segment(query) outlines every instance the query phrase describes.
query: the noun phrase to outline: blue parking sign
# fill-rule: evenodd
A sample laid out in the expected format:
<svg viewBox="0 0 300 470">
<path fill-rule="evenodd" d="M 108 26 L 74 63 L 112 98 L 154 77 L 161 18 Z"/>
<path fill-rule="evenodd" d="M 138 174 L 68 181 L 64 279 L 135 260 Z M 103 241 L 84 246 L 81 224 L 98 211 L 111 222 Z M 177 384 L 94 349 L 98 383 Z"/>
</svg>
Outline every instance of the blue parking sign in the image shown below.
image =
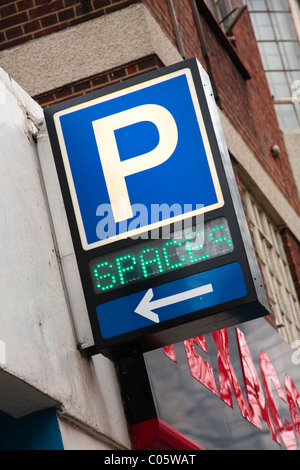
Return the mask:
<svg viewBox="0 0 300 470">
<path fill-rule="evenodd" d="M 95 345 L 88 349 L 90 354 L 103 353 L 114 360 L 167 345 L 268 314 L 267 303 L 239 193 L 208 76 L 196 58 L 172 65 L 45 109 L 46 121 L 91 325 Z"/>
<path fill-rule="evenodd" d="M 205 128 L 190 69 L 183 69 L 133 85 L 61 110 L 54 115 L 55 125 L 83 249 L 90 250 L 123 238 L 133 237 L 150 230 L 222 207 L 224 203 L 219 181 Z"/>
</svg>

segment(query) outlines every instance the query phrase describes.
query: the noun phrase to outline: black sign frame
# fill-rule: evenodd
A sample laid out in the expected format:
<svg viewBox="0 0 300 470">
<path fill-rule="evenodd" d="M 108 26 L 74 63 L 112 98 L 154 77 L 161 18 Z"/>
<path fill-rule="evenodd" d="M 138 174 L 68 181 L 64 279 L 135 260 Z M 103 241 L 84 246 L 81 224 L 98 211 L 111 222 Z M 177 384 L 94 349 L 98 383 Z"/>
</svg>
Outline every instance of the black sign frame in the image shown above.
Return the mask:
<svg viewBox="0 0 300 470">
<path fill-rule="evenodd" d="M 212 94 L 209 79 L 196 59 L 191 59 L 130 79 L 118 84 L 54 105 L 44 110 L 45 117 L 70 229 L 94 339 L 94 345 L 90 350 L 91 354 L 101 353 L 113 359 L 125 357 L 151 350 L 195 336 L 233 325 L 269 314 L 268 305 L 237 185 L 221 127 L 216 106 Z M 225 203 L 223 207 L 204 214 L 204 222 L 220 217 L 227 218 L 233 240 L 234 250 L 228 254 L 152 278 L 147 279 L 139 283 L 126 286 L 114 291 L 96 295 L 93 289 L 88 266 L 90 260 L 103 254 L 140 243 L 140 240 L 124 239 L 87 251 L 83 250 L 67 178 L 54 122 L 54 115 L 59 111 L 140 83 L 188 67 L 192 74 L 206 129 Z M 108 339 L 102 337 L 96 312 L 96 308 L 99 304 L 172 281 L 234 262 L 238 262 L 241 266 L 247 291 L 247 296 L 155 324 Z"/>
</svg>

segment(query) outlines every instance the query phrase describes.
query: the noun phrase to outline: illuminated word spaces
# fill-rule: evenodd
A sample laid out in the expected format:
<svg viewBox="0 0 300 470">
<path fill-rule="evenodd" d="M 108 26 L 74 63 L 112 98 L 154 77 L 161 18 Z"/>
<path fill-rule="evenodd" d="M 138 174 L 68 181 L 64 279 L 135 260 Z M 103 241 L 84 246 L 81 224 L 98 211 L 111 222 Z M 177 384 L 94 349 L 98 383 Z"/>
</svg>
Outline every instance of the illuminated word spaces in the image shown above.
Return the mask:
<svg viewBox="0 0 300 470">
<path fill-rule="evenodd" d="M 230 252 L 234 249 L 231 235 L 226 218 L 222 217 L 211 221 L 203 225 L 188 228 L 181 233 L 174 232 L 170 240 L 150 240 L 135 245 L 130 249 L 124 249 L 93 259 L 90 263 L 90 272 L 95 293 L 99 294 L 163 274 L 206 261 L 209 259 L 218 257 Z M 177 239 L 178 234 L 183 236 Z"/>
</svg>

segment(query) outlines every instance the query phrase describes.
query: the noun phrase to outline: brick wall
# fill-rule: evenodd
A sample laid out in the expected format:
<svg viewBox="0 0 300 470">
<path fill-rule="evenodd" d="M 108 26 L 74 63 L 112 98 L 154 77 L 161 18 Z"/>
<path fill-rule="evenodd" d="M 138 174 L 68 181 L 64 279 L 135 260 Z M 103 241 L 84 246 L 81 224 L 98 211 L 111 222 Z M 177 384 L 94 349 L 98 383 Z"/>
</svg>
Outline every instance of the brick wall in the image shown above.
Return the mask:
<svg viewBox="0 0 300 470">
<path fill-rule="evenodd" d="M 66 28 L 114 11 L 138 2 L 138 0 L 32 0 L 1 0 L 0 5 L 0 50 L 6 49 Z"/>
<path fill-rule="evenodd" d="M 182 37 L 184 50 L 185 54 L 185 58 L 197 57 L 204 66 L 203 56 L 198 37 L 196 26 L 193 17 L 190 0 L 174 0 L 174 5 L 180 33 Z M 176 38 L 168 6 L 167 0 L 161 0 L 157 1 L 149 0 L 143 0 L 143 2 L 162 28 L 170 40 L 176 45 Z"/>
</svg>

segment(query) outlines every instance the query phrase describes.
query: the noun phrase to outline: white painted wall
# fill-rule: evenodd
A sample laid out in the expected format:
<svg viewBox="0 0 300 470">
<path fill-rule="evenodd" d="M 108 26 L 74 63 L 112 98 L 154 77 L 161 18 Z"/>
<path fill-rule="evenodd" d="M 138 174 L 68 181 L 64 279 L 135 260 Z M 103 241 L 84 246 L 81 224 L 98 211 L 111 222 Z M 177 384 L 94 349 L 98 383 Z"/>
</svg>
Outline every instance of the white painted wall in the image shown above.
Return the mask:
<svg viewBox="0 0 300 470">
<path fill-rule="evenodd" d="M 0 247 L 0 338 L 1 344 L 0 379 L 0 409 L 16 417 L 57 404 L 61 419 L 67 421 L 84 433 L 91 435 L 106 448 L 127 448 L 131 446 L 117 382 L 113 365 L 109 360 L 99 355 L 90 360 L 78 350 L 74 325 L 64 286 L 51 219 L 41 177 L 41 168 L 46 169 L 43 158 L 46 154 L 47 138 L 44 130 L 39 145 L 39 157 L 32 135 L 37 133 L 39 127 L 43 128 L 43 110 L 0 68 Z M 82 323 L 84 334 L 89 334 L 85 318 Z M 63 217 L 63 207 L 61 207 L 56 221 Z M 76 265 L 70 263 L 76 279 Z M 73 254 L 69 244 L 69 258 L 73 260 Z M 73 446 L 67 434 L 68 446 Z M 84 305 L 79 291 L 78 300 Z"/>
</svg>

